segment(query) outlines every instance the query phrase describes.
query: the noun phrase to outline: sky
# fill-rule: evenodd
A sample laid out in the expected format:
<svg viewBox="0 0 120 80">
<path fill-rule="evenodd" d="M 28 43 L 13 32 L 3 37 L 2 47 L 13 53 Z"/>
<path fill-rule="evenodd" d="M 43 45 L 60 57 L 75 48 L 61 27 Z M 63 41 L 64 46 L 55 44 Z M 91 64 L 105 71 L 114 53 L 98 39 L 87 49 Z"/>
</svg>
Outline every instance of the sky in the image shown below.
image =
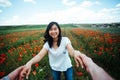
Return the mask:
<svg viewBox="0 0 120 80">
<path fill-rule="evenodd" d="M 55 21 L 61 24 L 74 23 L 107 23 L 120 22 L 120 0 L 0 0 L 0 25 L 24 25 L 43 24 L 47 24 L 52 21 Z"/>
</svg>

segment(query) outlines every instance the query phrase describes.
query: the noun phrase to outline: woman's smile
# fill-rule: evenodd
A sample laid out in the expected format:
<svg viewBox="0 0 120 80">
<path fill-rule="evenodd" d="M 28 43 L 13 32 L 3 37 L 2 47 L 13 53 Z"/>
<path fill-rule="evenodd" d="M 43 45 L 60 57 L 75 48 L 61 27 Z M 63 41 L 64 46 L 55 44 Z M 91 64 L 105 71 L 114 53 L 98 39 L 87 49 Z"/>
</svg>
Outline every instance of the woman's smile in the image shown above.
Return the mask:
<svg viewBox="0 0 120 80">
<path fill-rule="evenodd" d="M 55 25 L 53 25 L 49 31 L 49 35 L 53 38 L 57 38 L 59 34 L 59 30 L 57 26 Z"/>
</svg>

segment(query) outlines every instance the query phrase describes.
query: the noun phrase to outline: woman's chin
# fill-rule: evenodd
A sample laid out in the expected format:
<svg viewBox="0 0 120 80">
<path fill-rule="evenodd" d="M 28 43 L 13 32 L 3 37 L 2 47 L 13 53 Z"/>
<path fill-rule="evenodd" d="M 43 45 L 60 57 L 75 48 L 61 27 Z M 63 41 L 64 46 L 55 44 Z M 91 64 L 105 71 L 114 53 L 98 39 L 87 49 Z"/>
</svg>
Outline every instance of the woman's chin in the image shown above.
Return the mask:
<svg viewBox="0 0 120 80">
<path fill-rule="evenodd" d="M 54 39 L 56 39 L 56 37 L 51 37 Z"/>
<path fill-rule="evenodd" d="M 52 36 L 53 39 L 56 39 L 58 37 L 56 36 Z"/>
</svg>

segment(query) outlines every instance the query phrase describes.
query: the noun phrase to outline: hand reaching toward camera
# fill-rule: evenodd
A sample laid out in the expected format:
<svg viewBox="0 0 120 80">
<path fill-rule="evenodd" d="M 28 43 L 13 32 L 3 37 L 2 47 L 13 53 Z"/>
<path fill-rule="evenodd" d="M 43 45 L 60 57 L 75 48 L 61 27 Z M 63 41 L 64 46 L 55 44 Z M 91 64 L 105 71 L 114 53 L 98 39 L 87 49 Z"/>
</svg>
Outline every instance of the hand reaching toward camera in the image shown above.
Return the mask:
<svg viewBox="0 0 120 80">
<path fill-rule="evenodd" d="M 19 80 L 24 80 L 24 78 L 28 79 L 28 77 L 31 71 L 31 65 L 28 64 L 27 63 L 21 72 L 19 78 Z"/>
<path fill-rule="evenodd" d="M 10 73 L 6 76 L 1 79 L 0 80 L 19 80 L 19 78 L 20 74 L 24 67 L 25 66 L 21 66 L 19 67 Z M 22 80 L 22 78 L 20 79 Z"/>
<path fill-rule="evenodd" d="M 78 51 L 79 55 L 78 53 L 80 60 L 81 62 L 82 60 L 82 64 L 85 69 L 89 72 L 92 77 L 93 80 L 114 80 L 111 76 L 100 67 L 96 64 L 94 63 L 92 59 L 84 54 L 83 54 L 79 52 Z M 80 61 L 77 61 L 77 66 L 79 62 Z M 102 74 L 102 75 L 101 76 L 101 74 Z"/>
<path fill-rule="evenodd" d="M 83 63 L 80 55 L 81 53 L 79 51 L 75 50 L 74 53 L 74 59 L 77 67 L 79 67 L 81 65 L 82 68 L 84 68 L 84 64 Z"/>
</svg>

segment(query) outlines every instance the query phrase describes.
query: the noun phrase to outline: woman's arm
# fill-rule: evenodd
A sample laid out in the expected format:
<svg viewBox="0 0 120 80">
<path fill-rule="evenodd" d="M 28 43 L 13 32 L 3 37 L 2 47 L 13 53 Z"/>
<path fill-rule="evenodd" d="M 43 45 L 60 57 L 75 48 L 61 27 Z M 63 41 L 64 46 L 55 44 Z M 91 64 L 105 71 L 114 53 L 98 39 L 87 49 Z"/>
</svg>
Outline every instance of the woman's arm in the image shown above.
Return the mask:
<svg viewBox="0 0 120 80">
<path fill-rule="evenodd" d="M 39 53 L 29 61 L 26 63 L 26 66 L 30 65 L 30 66 L 40 61 L 47 53 L 48 52 L 46 48 L 43 47 Z"/>
<path fill-rule="evenodd" d="M 68 51 L 70 56 L 73 57 L 74 57 L 75 51 L 70 42 L 69 45 L 68 43 L 66 47 Z"/>
<path fill-rule="evenodd" d="M 82 61 L 80 58 L 80 53 L 79 55 L 80 52 L 79 51 L 74 49 L 71 44 L 70 42 L 69 45 L 68 43 L 66 47 L 71 57 L 74 57 L 75 63 L 76 61 L 76 65 L 78 68 L 80 64 L 83 69 L 84 67 Z"/>
<path fill-rule="evenodd" d="M 31 68 L 32 65 L 38 62 L 47 54 L 48 50 L 47 49 L 43 47 L 39 53 L 29 61 L 26 63 L 25 68 L 21 71 L 19 79 L 22 80 L 26 75 L 27 80 L 29 75 L 30 74 Z"/>
</svg>

